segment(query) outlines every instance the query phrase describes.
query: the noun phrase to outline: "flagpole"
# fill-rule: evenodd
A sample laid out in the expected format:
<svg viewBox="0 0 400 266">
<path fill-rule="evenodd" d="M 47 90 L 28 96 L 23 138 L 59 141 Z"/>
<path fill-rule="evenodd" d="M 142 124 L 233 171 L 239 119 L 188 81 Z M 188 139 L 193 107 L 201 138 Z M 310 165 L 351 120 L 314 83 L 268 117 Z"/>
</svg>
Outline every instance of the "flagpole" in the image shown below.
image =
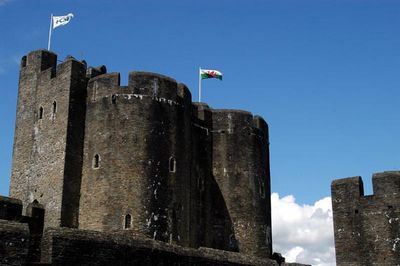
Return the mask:
<svg viewBox="0 0 400 266">
<path fill-rule="evenodd" d="M 201 67 L 199 67 L 199 102 L 201 102 Z"/>
<path fill-rule="evenodd" d="M 50 25 L 49 30 L 48 45 L 48 49 L 46 49 L 50 51 L 51 38 L 52 30 L 53 14 L 51 14 Z"/>
</svg>

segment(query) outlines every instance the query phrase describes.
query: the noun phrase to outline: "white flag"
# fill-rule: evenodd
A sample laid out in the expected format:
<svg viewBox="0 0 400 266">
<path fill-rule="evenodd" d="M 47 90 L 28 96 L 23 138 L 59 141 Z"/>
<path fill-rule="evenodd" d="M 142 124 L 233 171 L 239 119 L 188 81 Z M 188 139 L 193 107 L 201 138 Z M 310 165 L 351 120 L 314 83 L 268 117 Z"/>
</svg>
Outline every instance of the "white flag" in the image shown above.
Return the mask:
<svg viewBox="0 0 400 266">
<path fill-rule="evenodd" d="M 70 22 L 70 20 L 75 16 L 71 13 L 67 14 L 69 15 L 61 16 L 53 16 L 53 21 L 52 28 L 55 29 L 55 28 L 60 26 L 65 25 Z"/>
</svg>

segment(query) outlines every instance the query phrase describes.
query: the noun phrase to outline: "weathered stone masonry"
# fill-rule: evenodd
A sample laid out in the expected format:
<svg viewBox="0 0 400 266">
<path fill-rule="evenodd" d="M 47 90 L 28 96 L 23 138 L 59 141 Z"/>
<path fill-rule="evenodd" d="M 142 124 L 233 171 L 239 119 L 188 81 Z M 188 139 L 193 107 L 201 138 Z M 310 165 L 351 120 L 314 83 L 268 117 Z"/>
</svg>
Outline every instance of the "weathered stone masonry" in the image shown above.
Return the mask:
<svg viewBox="0 0 400 266">
<path fill-rule="evenodd" d="M 393 172 L 374 173 L 372 180 L 374 194 L 365 196 L 361 177 L 355 177 L 339 179 L 332 182 L 332 198 L 334 222 L 334 227 L 336 254 L 336 261 L 338 266 L 345 265 L 361 266 L 376 265 L 400 265 L 400 172 Z"/>
<path fill-rule="evenodd" d="M 190 248 L 204 247 L 240 253 L 244 255 L 265 258 L 264 265 L 273 265 L 272 256 L 268 127 L 262 118 L 245 111 L 212 109 L 203 103 L 192 103 L 190 92 L 186 86 L 159 74 L 136 71 L 129 73 L 128 86 L 120 86 L 120 73 L 106 73 L 106 67 L 88 68 L 85 62 L 68 57 L 57 66 L 57 55 L 45 50 L 37 50 L 23 57 L 21 64 L 10 196 L 21 201 L 18 217 L 28 217 L 15 222 L 29 224 L 28 229 L 18 224 L 8 224 L 22 235 L 33 234 L 27 247 L 28 261 L 39 261 L 56 264 L 57 259 L 66 264 L 71 257 L 61 258 L 47 253 L 60 247 L 65 255 L 79 246 L 91 241 L 107 242 L 105 253 L 112 252 L 107 245 L 122 245 L 129 249 L 129 245 L 119 243 L 115 234 L 121 234 L 128 239 L 146 238 Z M 39 205 L 45 218 L 41 225 L 29 211 L 32 204 Z M 204 257 L 206 253 L 200 252 L 189 255 Z M 193 265 L 203 265 L 196 259 L 190 260 Z M 78 228 L 73 231 L 64 230 L 59 227 Z M 22 206 L 28 212 L 22 216 Z M 36 259 L 29 259 L 30 254 L 34 254 Z M 85 254 L 90 257 L 94 249 Z M 45 227 L 43 240 L 40 234 Z M 232 265 L 225 260 L 224 265 Z M 233 265 L 242 265 L 236 261 Z"/>
</svg>

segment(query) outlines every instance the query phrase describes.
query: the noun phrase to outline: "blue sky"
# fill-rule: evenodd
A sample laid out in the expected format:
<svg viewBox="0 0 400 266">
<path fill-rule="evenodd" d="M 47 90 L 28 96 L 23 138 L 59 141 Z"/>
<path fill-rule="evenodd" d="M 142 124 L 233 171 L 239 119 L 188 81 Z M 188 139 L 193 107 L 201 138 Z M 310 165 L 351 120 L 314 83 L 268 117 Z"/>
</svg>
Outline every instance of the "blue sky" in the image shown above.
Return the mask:
<svg viewBox="0 0 400 266">
<path fill-rule="evenodd" d="M 8 195 L 18 82 L 18 64 L 20 57 L 32 50 L 46 47 L 50 14 L 63 15 L 72 12 L 75 16 L 69 25 L 55 29 L 52 40 L 52 48 L 62 61 L 69 54 L 94 66 L 105 64 L 110 72 L 121 72 L 122 82 L 126 84 L 127 73 L 132 70 L 143 70 L 162 73 L 183 82 L 191 89 L 193 100 L 197 100 L 197 67 L 217 69 L 224 73 L 224 81 L 204 80 L 203 85 L 203 100 L 215 108 L 244 109 L 263 116 L 270 126 L 272 191 L 284 195 L 294 194 L 298 203 L 310 204 L 330 194 L 330 183 L 335 178 L 362 175 L 366 184 L 367 193 L 371 193 L 370 177 L 372 173 L 400 168 L 400 115 L 400 48 L 400 1 L 379 0 L 373 1 L 350 0 L 346 1 L 313 0 L 273 1 L 260 0 L 176 1 L 76 1 L 70 0 L 46 1 L 0 0 L 0 79 L 1 85 L 0 194 Z"/>
<path fill-rule="evenodd" d="M 193 100 L 197 101 L 198 67 L 221 70 L 225 80 L 203 80 L 203 100 L 215 108 L 244 109 L 264 117 L 270 127 L 270 143 L 272 191 L 274 247 L 291 261 L 297 260 L 315 265 L 335 265 L 330 198 L 330 184 L 333 179 L 358 175 L 363 176 L 367 194 L 372 194 L 370 177 L 372 173 L 387 170 L 400 169 L 400 74 L 400 0 L 282 0 L 278 1 L 258 0 L 200 0 L 138 1 L 107 0 L 88 1 L 66 0 L 0 0 L 0 82 L 1 86 L 0 109 L 0 195 L 8 195 L 18 82 L 19 61 L 22 56 L 35 49 L 46 48 L 47 44 L 50 14 L 65 15 L 72 12 L 75 16 L 69 25 L 55 29 L 52 40 L 52 49 L 62 61 L 67 55 L 86 60 L 90 66 L 106 65 L 109 72 L 120 72 L 125 86 L 129 70 L 142 70 L 162 73 L 186 84 L 192 92 Z"/>
</svg>

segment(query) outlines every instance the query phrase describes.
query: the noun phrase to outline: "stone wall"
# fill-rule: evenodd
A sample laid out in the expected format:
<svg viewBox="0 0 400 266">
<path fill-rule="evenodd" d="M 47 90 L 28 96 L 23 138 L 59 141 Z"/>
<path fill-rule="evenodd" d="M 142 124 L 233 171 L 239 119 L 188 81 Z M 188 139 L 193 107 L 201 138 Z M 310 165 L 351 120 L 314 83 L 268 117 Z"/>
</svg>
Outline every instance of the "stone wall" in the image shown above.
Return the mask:
<svg viewBox="0 0 400 266">
<path fill-rule="evenodd" d="M 272 255 L 270 189 L 268 137 L 268 128 L 264 120 L 258 117 L 254 118 L 250 112 L 234 110 L 211 110 L 212 114 L 213 161 L 212 162 L 213 176 L 222 195 L 224 205 L 214 209 L 218 212 L 226 209 L 228 217 L 217 215 L 222 218 L 217 222 L 220 227 L 217 233 L 224 237 L 226 245 L 229 250 L 235 249 L 244 254 L 262 257 L 268 257 Z"/>
<path fill-rule="evenodd" d="M 243 255 L 242 254 L 205 248 L 195 249 L 185 248 L 147 239 L 135 238 L 122 234 L 117 233 L 113 234 L 99 232 L 62 228 L 56 229 L 47 229 L 44 236 L 42 252 L 42 262 L 54 265 L 161 265 L 190 265 L 194 266 L 201 265 L 222 265 L 226 266 L 243 265 L 266 265 L 277 266 L 278 264 L 273 260 L 257 258 Z"/>
<path fill-rule="evenodd" d="M 335 245 L 336 249 L 336 259 L 337 265 L 397 265 L 400 260 L 400 172 L 384 172 L 373 175 L 373 182 L 374 194 L 365 196 L 363 189 L 363 183 L 361 177 L 355 177 L 336 180 L 332 182 L 332 200 L 334 220 Z"/>
<path fill-rule="evenodd" d="M 190 94 L 186 88 L 178 85 L 174 80 L 157 74 L 141 72 L 131 72 L 128 87 L 120 87 L 118 73 L 105 74 L 90 80 L 88 90 L 83 170 L 80 224 L 80 228 L 104 231 L 129 230 L 132 234 L 145 236 L 167 242 L 171 242 L 189 246 L 189 231 L 190 201 L 189 197 L 191 154 L 190 145 L 191 141 L 190 110 Z"/>
<path fill-rule="evenodd" d="M 27 261 L 28 257 L 29 247 L 29 231 L 28 224 L 18 223 L 20 222 L 0 220 L 0 265 L 20 265 Z"/>
<path fill-rule="evenodd" d="M 12 173 L 10 191 L 10 196 L 21 199 L 26 206 L 36 200 L 46 207 L 46 226 L 65 226 L 76 227 L 78 222 L 78 211 L 82 155 L 84 116 L 84 101 L 86 94 L 86 66 L 70 57 L 56 67 L 57 56 L 49 51 L 40 50 L 32 52 L 22 60 L 19 87 L 16 126 L 14 144 Z"/>
</svg>

